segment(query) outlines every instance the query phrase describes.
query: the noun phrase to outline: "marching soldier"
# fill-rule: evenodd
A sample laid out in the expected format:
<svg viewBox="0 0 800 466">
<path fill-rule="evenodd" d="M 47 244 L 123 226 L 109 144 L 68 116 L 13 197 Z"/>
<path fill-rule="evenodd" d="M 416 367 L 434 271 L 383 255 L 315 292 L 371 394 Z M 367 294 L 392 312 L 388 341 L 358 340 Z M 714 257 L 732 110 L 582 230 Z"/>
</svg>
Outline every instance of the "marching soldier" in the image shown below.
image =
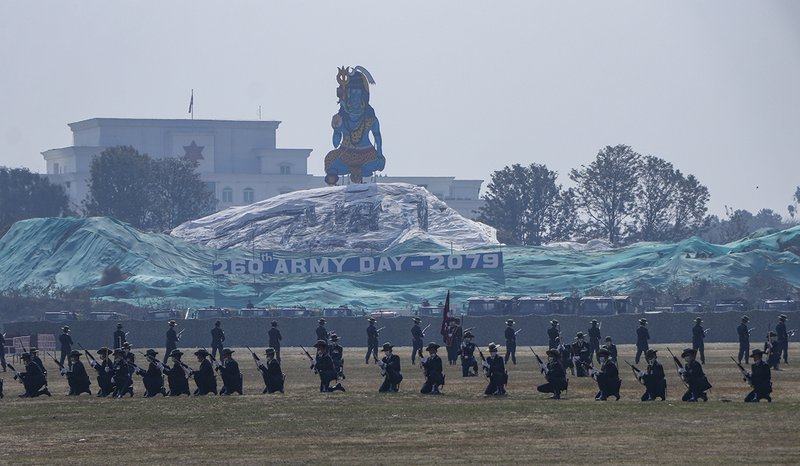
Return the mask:
<svg viewBox="0 0 800 466">
<path fill-rule="evenodd" d="M 99 389 L 98 392 L 97 397 L 105 397 L 114 393 L 115 388 L 112 379 L 113 364 L 109 358 L 111 351 L 108 347 L 102 347 L 96 351 L 101 361 L 91 361 L 91 365 L 97 371 L 97 381 Z"/>
<path fill-rule="evenodd" d="M 640 371 L 637 375 L 639 379 L 645 387 L 645 393 L 641 396 L 641 401 L 652 401 L 658 397 L 665 402 L 666 394 L 666 389 L 667 385 L 664 368 L 657 360 L 657 351 L 653 349 L 648 349 L 645 355 L 647 366 L 647 371 Z"/>
<path fill-rule="evenodd" d="M 459 351 L 461 357 L 462 369 L 462 377 L 468 377 L 477 376 L 478 370 L 478 365 L 474 355 L 477 346 L 472 341 L 474 335 L 468 330 L 464 335 L 464 340 Z"/>
<path fill-rule="evenodd" d="M 577 332 L 575 341 L 572 345 L 572 359 L 574 364 L 577 377 L 587 377 L 589 374 L 587 370 L 592 364 L 592 355 L 590 347 L 584 340 L 584 336 L 583 332 Z"/>
<path fill-rule="evenodd" d="M 126 332 L 124 332 L 122 323 L 118 323 L 116 326 L 116 330 L 113 334 L 113 349 L 120 348 L 126 341 Z"/>
<path fill-rule="evenodd" d="M 636 331 L 637 337 L 635 361 L 637 365 L 640 361 L 641 355 L 645 353 L 649 348 L 649 343 L 648 341 L 650 338 L 649 330 L 647 328 L 647 321 L 644 317 L 639 320 L 639 326 Z"/>
<path fill-rule="evenodd" d="M 280 331 L 278 328 L 278 322 L 273 320 L 271 323 L 271 328 L 268 333 L 269 339 L 269 347 L 273 349 L 278 363 L 281 361 L 280 356 L 280 351 L 282 336 Z"/>
<path fill-rule="evenodd" d="M 744 398 L 744 402 L 759 402 L 762 398 L 770 402 L 772 401 L 771 394 L 772 390 L 771 373 L 769 365 L 762 360 L 763 356 L 763 351 L 757 348 L 752 351 L 751 356 L 755 362 L 751 365 L 751 371 L 749 375 L 749 382 L 752 387 L 752 391 Z"/>
<path fill-rule="evenodd" d="M 788 365 L 788 339 L 789 337 L 786 324 L 787 317 L 784 313 L 779 316 L 779 323 L 775 327 L 775 331 L 777 335 L 777 349 L 779 354 L 782 354 L 783 362 Z"/>
<path fill-rule="evenodd" d="M 334 364 L 337 374 L 337 378 L 344 380 L 346 378 L 343 371 L 344 360 L 343 359 L 343 347 L 338 343 L 339 339 L 338 335 L 333 332 L 330 336 L 330 343 L 328 347 L 328 352 Z"/>
<path fill-rule="evenodd" d="M 67 325 L 61 328 L 63 333 L 59 336 L 60 348 L 61 352 L 60 359 L 60 363 L 63 367 L 65 361 L 72 350 L 73 341 L 70 335 L 69 336 L 70 329 Z"/>
<path fill-rule="evenodd" d="M 411 357 L 412 365 L 414 365 L 417 357 L 422 358 L 423 356 L 422 349 L 423 345 L 423 341 L 424 335 L 419 325 L 422 320 L 418 317 L 413 317 L 414 324 L 411 329 L 412 339 L 412 353 Z"/>
<path fill-rule="evenodd" d="M 608 336 L 605 339 L 605 345 L 602 347 L 609 351 L 610 357 L 613 362 L 617 364 L 617 359 L 618 353 L 617 348 L 615 344 L 613 344 L 612 337 Z"/>
<path fill-rule="evenodd" d="M 323 317 L 318 320 L 318 326 L 315 331 L 317 340 L 322 340 L 327 344 L 329 336 L 328 332 L 325 326 L 326 321 Z"/>
<path fill-rule="evenodd" d="M 320 376 L 320 392 L 346 391 L 343 386 L 339 382 L 334 364 L 327 350 L 327 343 L 323 340 L 318 340 L 314 346 L 317 350 L 316 357 L 312 364 L 312 369 Z M 333 387 L 330 387 L 330 383 L 336 379 L 337 384 Z"/>
<path fill-rule="evenodd" d="M 133 397 L 132 381 L 130 379 L 131 371 L 123 349 L 118 348 L 113 351 L 114 362 L 112 368 L 112 381 L 115 385 L 115 389 L 112 396 L 116 398 L 121 398 L 125 395 L 129 395 Z"/>
<path fill-rule="evenodd" d="M 171 367 L 163 366 L 162 371 L 167 377 L 169 387 L 168 396 L 173 397 L 183 395 L 190 396 L 190 390 L 188 380 L 190 371 L 186 365 L 181 360 L 184 353 L 177 349 L 173 349 L 169 354 L 169 358 L 171 358 L 173 363 Z"/>
<path fill-rule="evenodd" d="M 177 343 L 179 342 L 180 338 L 175 329 L 177 322 L 174 320 L 169 320 L 168 323 L 169 328 L 166 333 L 166 340 L 165 351 L 164 364 L 166 364 L 168 358 L 171 358 L 173 351 L 177 349 Z"/>
<path fill-rule="evenodd" d="M 276 350 L 270 347 L 265 350 L 267 361 L 265 364 L 259 359 L 256 360 L 258 368 L 262 373 L 265 387 L 262 393 L 273 393 L 277 392 L 284 393 L 284 383 L 285 377 L 281 369 L 280 362 L 276 356 Z"/>
<path fill-rule="evenodd" d="M 704 339 L 706 336 L 707 330 L 704 329 L 702 325 L 702 320 L 699 316 L 695 320 L 695 324 L 692 329 L 692 348 L 699 351 L 701 364 L 705 364 L 704 351 Z"/>
<path fill-rule="evenodd" d="M 595 398 L 598 401 L 606 401 L 608 397 L 613 396 L 618 400 L 620 399 L 620 393 L 621 382 L 618 369 L 615 363 L 610 360 L 610 352 L 604 348 L 600 348 L 597 352 L 597 358 L 600 368 L 592 370 L 592 374 L 598 385 L 598 392 Z"/>
<path fill-rule="evenodd" d="M 374 318 L 371 317 L 367 319 L 369 324 L 366 330 L 367 338 L 367 351 L 365 357 L 365 363 L 369 365 L 370 359 L 370 355 L 376 362 L 378 359 L 377 355 L 378 351 L 378 332 L 374 325 L 376 321 Z"/>
<path fill-rule="evenodd" d="M 681 357 L 685 360 L 684 367 L 680 368 L 679 372 L 682 378 L 687 383 L 687 390 L 681 400 L 695 403 L 699 398 L 706 402 L 708 399 L 706 391 L 712 387 L 704 373 L 701 365 L 696 359 L 697 349 L 691 348 L 686 348 L 682 353 Z"/>
<path fill-rule="evenodd" d="M 194 396 L 199 396 L 206 395 L 210 393 L 217 395 L 217 385 L 216 376 L 211 363 L 207 358 L 209 355 L 208 351 L 204 349 L 200 349 L 194 353 L 200 365 L 198 370 L 191 372 L 197 388 L 194 392 Z"/>
<path fill-rule="evenodd" d="M 377 363 L 381 368 L 382 375 L 384 376 L 384 380 L 378 391 L 382 393 L 389 392 L 399 392 L 399 385 L 403 379 L 401 372 L 401 364 L 400 357 L 392 353 L 393 345 L 387 342 L 383 344 L 382 352 L 384 353 L 384 357 L 379 361 Z"/>
<path fill-rule="evenodd" d="M 217 366 L 216 370 L 220 372 L 223 383 L 222 389 L 220 391 L 220 395 L 229 395 L 236 393 L 243 396 L 243 378 L 237 361 L 233 359 L 232 355 L 235 350 L 228 348 L 226 348 L 221 351 L 222 359 L 222 363 Z"/>
<path fill-rule="evenodd" d="M 214 327 L 211 331 L 212 340 L 211 343 L 211 355 L 212 359 L 215 359 L 218 351 L 221 355 L 223 348 L 223 344 L 225 340 L 225 336 L 224 332 L 221 328 L 221 321 L 215 321 Z"/>
<path fill-rule="evenodd" d="M 51 396 L 47 386 L 46 376 L 42 373 L 40 366 L 34 362 L 30 353 L 23 353 L 19 356 L 24 365 L 24 372 L 14 373 L 14 378 L 20 380 L 23 385 L 25 392 L 19 396 L 22 398 L 32 398 L 44 395 Z"/>
<path fill-rule="evenodd" d="M 552 393 L 551 399 L 561 399 L 561 391 L 567 390 L 568 384 L 565 370 L 561 362 L 561 354 L 557 349 L 552 348 L 547 351 L 547 363 L 539 368 L 546 378 L 546 383 L 538 386 L 537 391 L 544 393 Z"/>
<path fill-rule="evenodd" d="M 592 357 L 600 348 L 600 344 L 601 334 L 598 320 L 592 319 L 590 323 L 590 327 L 588 330 L 589 342 L 590 350 L 592 353 Z"/>
<path fill-rule="evenodd" d="M 443 373 L 443 366 L 441 358 L 436 354 L 440 345 L 432 342 L 427 345 L 426 350 L 430 355 L 426 358 L 421 358 L 421 364 L 425 378 L 425 381 L 420 391 L 423 394 L 441 394 L 440 387 L 444 385 L 445 381 L 445 377 Z"/>
<path fill-rule="evenodd" d="M 148 366 L 147 370 L 138 367 L 136 373 L 142 377 L 143 383 L 145 389 L 144 398 L 154 397 L 159 394 L 165 397 L 167 393 L 164 384 L 162 372 L 163 364 L 157 358 L 158 352 L 153 349 L 149 349 L 144 353 L 148 362 Z"/>
<path fill-rule="evenodd" d="M 488 378 L 489 382 L 484 392 L 485 395 L 495 395 L 500 396 L 506 394 L 505 386 L 508 381 L 508 375 L 505 369 L 504 363 L 504 359 L 498 355 L 498 347 L 494 342 L 488 345 L 489 356 L 483 364 Z"/>
<path fill-rule="evenodd" d="M 739 348 L 737 360 L 740 364 L 744 360 L 745 364 L 749 362 L 749 352 L 750 344 L 749 340 L 750 336 L 750 331 L 748 328 L 748 324 L 749 320 L 748 316 L 742 316 L 740 325 L 737 328 Z"/>
<path fill-rule="evenodd" d="M 767 364 L 768 364 L 770 368 L 779 371 L 780 357 L 781 353 L 778 346 L 777 335 L 775 331 L 769 331 L 764 346 L 764 353 L 768 354 Z"/>
<path fill-rule="evenodd" d="M 75 349 L 69 352 L 69 365 L 63 370 L 63 374 L 67 376 L 68 385 L 70 390 L 68 395 L 73 396 L 77 396 L 83 393 L 87 393 L 91 396 L 90 385 L 90 380 L 84 365 L 80 362 L 81 353 Z"/>
<path fill-rule="evenodd" d="M 558 328 L 559 322 L 555 319 L 550 321 L 551 327 L 547 330 L 548 340 L 548 349 L 553 349 L 559 346 L 560 335 L 560 331 Z"/>
<path fill-rule="evenodd" d="M 506 341 L 506 352 L 504 360 L 507 364 L 510 358 L 512 362 L 516 366 L 516 333 L 513 327 L 515 323 L 512 319 L 508 319 L 506 322 L 507 327 L 506 327 L 504 336 Z"/>
</svg>

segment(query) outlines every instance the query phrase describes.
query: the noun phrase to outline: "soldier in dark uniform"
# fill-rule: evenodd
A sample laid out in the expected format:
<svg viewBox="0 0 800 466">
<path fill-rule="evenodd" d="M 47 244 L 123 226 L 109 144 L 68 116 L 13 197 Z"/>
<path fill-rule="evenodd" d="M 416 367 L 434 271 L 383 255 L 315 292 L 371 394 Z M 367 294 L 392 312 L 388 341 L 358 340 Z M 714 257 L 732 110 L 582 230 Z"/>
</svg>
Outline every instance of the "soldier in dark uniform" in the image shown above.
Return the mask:
<svg viewBox="0 0 800 466">
<path fill-rule="evenodd" d="M 153 397 L 159 394 L 166 396 L 166 390 L 164 386 L 162 371 L 163 365 L 157 358 L 158 352 L 152 349 L 148 349 L 145 354 L 148 365 L 147 370 L 140 368 L 137 369 L 137 374 L 141 376 L 145 390 L 144 397 L 146 398 Z"/>
<path fill-rule="evenodd" d="M 256 361 L 259 371 L 261 371 L 265 386 L 265 388 L 262 393 L 273 393 L 277 392 L 284 393 L 284 383 L 285 377 L 281 369 L 280 363 L 276 356 L 276 349 L 269 347 L 265 351 L 267 362 L 263 363 L 260 359 Z"/>
<path fill-rule="evenodd" d="M 63 367 L 65 361 L 72 350 L 73 341 L 70 335 L 69 336 L 70 329 L 67 325 L 62 328 L 62 333 L 59 337 L 61 356 L 60 354 L 60 362 Z"/>
<path fill-rule="evenodd" d="M 132 397 L 133 395 L 133 383 L 134 375 L 136 371 L 135 358 L 135 354 L 131 351 L 131 347 L 130 342 L 126 341 L 123 345 L 122 349 L 124 354 L 123 356 L 128 364 L 129 374 L 129 390 Z"/>
<path fill-rule="evenodd" d="M 706 401 L 708 400 L 706 391 L 712 387 L 704 373 L 701 364 L 696 360 L 697 350 L 693 348 L 686 348 L 682 353 L 681 357 L 685 359 L 685 364 L 679 371 L 682 378 L 688 386 L 686 393 L 682 396 L 682 401 L 695 402 L 699 399 Z"/>
<path fill-rule="evenodd" d="M 116 326 L 116 330 L 113 334 L 113 349 L 120 348 L 126 341 L 126 334 L 123 330 L 123 326 L 120 322 Z"/>
<path fill-rule="evenodd" d="M 223 344 L 225 340 L 225 336 L 224 332 L 221 328 L 221 321 L 215 321 L 214 327 L 211 331 L 211 335 L 212 339 L 211 344 L 211 355 L 212 359 L 216 359 L 217 352 L 221 353 L 223 349 Z"/>
<path fill-rule="evenodd" d="M 192 371 L 192 375 L 194 379 L 197 388 L 194 392 L 194 396 L 202 396 L 210 393 L 217 394 L 217 385 L 216 376 L 211 362 L 207 358 L 209 355 L 208 351 L 204 349 L 200 349 L 194 353 L 200 365 L 196 371 Z"/>
<path fill-rule="evenodd" d="M 327 345 L 329 335 L 325 326 L 326 321 L 323 317 L 318 320 L 318 326 L 315 331 L 317 340 L 323 340 Z"/>
<path fill-rule="evenodd" d="M 704 339 L 706 336 L 706 331 L 702 326 L 702 320 L 699 316 L 695 320 L 695 324 L 692 329 L 692 348 L 699 351 L 700 355 L 700 360 L 701 364 L 705 364 L 704 351 Z"/>
<path fill-rule="evenodd" d="M 220 372 L 223 383 L 222 389 L 220 391 L 220 395 L 229 395 L 236 393 L 243 396 L 243 378 L 237 361 L 233 359 L 232 355 L 234 351 L 234 349 L 226 348 L 221 350 L 222 362 L 216 369 Z"/>
<path fill-rule="evenodd" d="M 565 345 L 561 340 L 559 335 L 556 348 L 559 352 L 561 356 L 562 361 L 562 366 L 565 368 L 569 368 L 571 375 L 575 376 L 575 365 L 572 358 L 572 345 L 567 344 Z"/>
<path fill-rule="evenodd" d="M 775 327 L 775 332 L 777 335 L 777 343 L 778 351 L 782 356 L 783 362 L 788 365 L 788 339 L 789 337 L 786 324 L 787 316 L 782 313 L 779 317 L 779 323 Z"/>
<path fill-rule="evenodd" d="M 769 331 L 764 346 L 764 353 L 768 354 L 767 363 L 771 369 L 778 370 L 779 372 L 780 357 L 781 353 L 779 349 L 777 339 L 777 334 L 773 331 Z"/>
<path fill-rule="evenodd" d="M 588 368 L 592 366 L 592 355 L 590 347 L 584 340 L 584 336 L 583 332 L 577 332 L 575 341 L 572 345 L 572 357 L 575 367 L 577 377 L 585 377 L 589 376 Z"/>
<path fill-rule="evenodd" d="M 400 357 L 392 353 L 393 345 L 387 342 L 383 345 L 382 352 L 384 353 L 384 357 L 376 363 L 381 367 L 381 372 L 384 377 L 384 380 L 378 391 L 382 393 L 389 392 L 399 392 L 399 385 L 403 379 L 401 372 L 401 364 Z"/>
<path fill-rule="evenodd" d="M 740 325 L 737 328 L 738 339 L 739 343 L 739 348 L 737 360 L 740 364 L 743 360 L 747 364 L 749 362 L 750 332 L 748 325 L 749 320 L 748 316 L 742 316 Z"/>
<path fill-rule="evenodd" d="M 370 317 L 368 320 L 369 324 L 366 330 L 367 338 L 367 351 L 365 357 L 365 363 L 368 364 L 370 363 L 370 355 L 376 361 L 378 360 L 377 356 L 378 350 L 378 332 L 374 325 L 376 321 L 374 318 Z"/>
<path fill-rule="evenodd" d="M 74 350 L 69 353 L 69 363 L 65 370 L 70 390 L 69 395 L 77 396 L 83 393 L 87 393 L 91 396 L 90 385 L 90 380 L 84 365 L 80 362 L 81 352 Z"/>
<path fill-rule="evenodd" d="M 603 345 L 603 348 L 607 349 L 609 352 L 611 360 L 615 363 L 617 363 L 617 359 L 618 353 L 616 345 L 613 342 L 611 337 L 607 336 L 605 339 L 605 345 Z"/>
<path fill-rule="evenodd" d="M 112 397 L 121 398 L 125 395 L 133 396 L 132 384 L 130 379 L 131 369 L 125 356 L 125 352 L 120 348 L 118 348 L 113 351 L 114 360 L 112 368 L 113 380 L 115 387 Z"/>
<path fill-rule="evenodd" d="M 772 390 L 771 373 L 769 365 L 762 360 L 763 356 L 763 351 L 757 348 L 752 351 L 751 356 L 755 362 L 751 365 L 751 371 L 749 375 L 749 382 L 752 387 L 752 391 L 744 398 L 744 402 L 758 402 L 762 399 L 766 399 L 769 403 L 772 401 L 771 395 Z"/>
<path fill-rule="evenodd" d="M 273 349 L 278 363 L 281 361 L 280 356 L 280 352 L 282 336 L 280 331 L 278 328 L 278 321 L 271 321 L 271 328 L 268 333 L 269 341 L 269 347 Z"/>
<path fill-rule="evenodd" d="M 645 353 L 649 348 L 649 343 L 648 341 L 650 338 L 649 330 L 647 328 L 647 320 L 642 317 L 639 321 L 639 326 L 636 331 L 637 336 L 636 349 L 635 362 L 637 365 L 640 361 L 641 355 Z"/>
<path fill-rule="evenodd" d="M 558 327 L 559 323 L 556 319 L 550 321 L 551 327 L 547 330 L 548 340 L 548 348 L 553 349 L 558 347 L 560 336 L 560 331 Z"/>
<path fill-rule="evenodd" d="M 25 392 L 19 396 L 22 398 L 31 398 L 43 395 L 51 396 L 47 386 L 46 376 L 42 372 L 40 366 L 34 362 L 30 353 L 23 353 L 19 356 L 24 365 L 24 372 L 14 373 L 14 378 L 22 381 Z"/>
<path fill-rule="evenodd" d="M 448 356 L 450 364 L 455 364 L 458 360 L 458 350 L 460 349 L 463 338 L 463 329 L 461 326 L 461 322 L 460 318 L 452 318 L 452 324 L 453 322 L 452 331 L 450 337 L 450 346 L 448 346 Z"/>
<path fill-rule="evenodd" d="M 510 359 L 515 366 L 516 364 L 516 333 L 513 327 L 515 323 L 512 319 L 508 319 L 506 322 L 507 327 L 506 327 L 504 335 L 506 343 L 506 353 L 504 359 L 506 364 Z"/>
<path fill-rule="evenodd" d="M 421 329 L 419 325 L 422 320 L 418 317 L 413 317 L 414 324 L 411 329 L 412 339 L 412 353 L 411 357 L 412 365 L 414 365 L 418 355 L 421 359 L 423 356 L 422 350 L 423 344 L 423 340 L 424 336 Z"/>
<path fill-rule="evenodd" d="M 421 363 L 424 373 L 425 381 L 420 391 L 423 394 L 441 394 L 440 387 L 444 385 L 445 381 L 445 377 L 443 373 L 443 366 L 441 358 L 436 354 L 440 346 L 432 341 L 427 346 L 426 350 L 430 355 L 426 358 L 421 358 Z"/>
<path fill-rule="evenodd" d="M 489 382 L 484 392 L 485 395 L 494 395 L 501 396 L 506 394 L 505 386 L 508 382 L 508 375 L 505 369 L 504 359 L 498 355 L 498 347 L 494 342 L 488 345 L 489 356 L 483 364 L 488 378 Z"/>
<path fill-rule="evenodd" d="M 657 351 L 653 349 L 648 349 L 645 356 L 647 363 L 647 370 L 638 372 L 637 376 L 646 388 L 645 393 L 641 396 L 641 401 L 652 401 L 658 397 L 665 401 L 666 395 L 666 381 L 664 367 L 657 361 Z"/>
<path fill-rule="evenodd" d="M 165 354 L 163 363 L 166 364 L 168 358 L 171 358 L 173 351 L 177 349 L 177 344 L 180 339 L 175 329 L 177 322 L 173 320 L 168 321 L 169 328 L 166 333 L 166 337 Z"/>
<path fill-rule="evenodd" d="M 339 337 L 334 332 L 330 336 L 330 343 L 328 346 L 328 352 L 334 364 L 337 374 L 338 378 L 343 380 L 346 378 L 344 374 L 343 368 L 344 364 L 343 355 L 343 347 L 339 343 Z"/>
<path fill-rule="evenodd" d="M 177 349 L 173 349 L 169 354 L 169 358 L 173 360 L 173 364 L 170 368 L 166 366 L 162 368 L 163 373 L 167 375 L 167 379 L 169 387 L 168 396 L 173 397 L 183 395 L 190 395 L 190 390 L 188 380 L 189 368 L 180 360 L 184 353 Z"/>
<path fill-rule="evenodd" d="M 48 375 L 48 371 L 46 369 L 42 360 L 38 356 L 38 350 L 36 347 L 32 347 L 28 350 L 31 356 L 32 362 L 36 363 L 45 377 Z M 45 386 L 47 383 L 45 380 Z"/>
<path fill-rule="evenodd" d="M 97 397 L 105 397 L 114 393 L 115 388 L 112 379 L 112 374 L 113 364 L 108 356 L 112 351 L 106 347 L 102 347 L 96 351 L 101 361 L 91 361 L 91 365 L 97 371 L 97 381 L 99 389 L 98 392 Z"/>
<path fill-rule="evenodd" d="M 600 330 L 599 323 L 596 319 L 592 319 L 590 323 L 590 329 L 589 327 L 588 332 L 590 350 L 592 353 L 592 357 L 600 348 L 600 344 L 601 334 Z"/>
<path fill-rule="evenodd" d="M 600 348 L 597 352 L 597 357 L 599 369 L 593 369 L 592 374 L 598 385 L 598 392 L 595 398 L 598 401 L 605 401 L 608 397 L 613 396 L 618 400 L 620 399 L 620 393 L 621 381 L 618 369 L 616 365 L 610 358 L 610 352 L 604 348 Z"/>
<path fill-rule="evenodd" d="M 312 364 L 312 369 L 320 376 L 320 392 L 345 391 L 344 387 L 339 383 L 336 370 L 333 361 L 327 351 L 327 343 L 323 340 L 318 340 L 314 346 L 317 351 L 316 357 Z M 334 387 L 330 387 L 330 383 L 335 380 L 338 381 Z"/>
<path fill-rule="evenodd" d="M 547 351 L 547 363 L 541 366 L 540 371 L 545 375 L 546 383 L 538 386 L 537 390 L 542 393 L 552 393 L 551 399 L 561 399 L 561 391 L 567 390 L 568 384 L 565 370 L 561 362 L 561 354 L 557 349 L 552 348 Z"/>
<path fill-rule="evenodd" d="M 474 335 L 468 330 L 463 337 L 464 340 L 459 351 L 461 357 L 462 371 L 462 377 L 468 377 L 477 376 L 478 370 L 478 364 L 475 358 L 476 345 L 472 341 Z"/>
<path fill-rule="evenodd" d="M 0 367 L 2 368 L 2 372 L 7 372 L 7 365 L 5 357 L 5 334 L 0 333 Z"/>
</svg>

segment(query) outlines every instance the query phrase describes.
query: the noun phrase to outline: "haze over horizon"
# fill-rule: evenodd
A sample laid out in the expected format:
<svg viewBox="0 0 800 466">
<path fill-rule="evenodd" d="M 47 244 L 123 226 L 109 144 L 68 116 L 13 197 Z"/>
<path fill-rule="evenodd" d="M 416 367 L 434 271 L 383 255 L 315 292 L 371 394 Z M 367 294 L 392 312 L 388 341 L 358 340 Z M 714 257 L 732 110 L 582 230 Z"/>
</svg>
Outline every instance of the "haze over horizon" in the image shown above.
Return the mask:
<svg viewBox="0 0 800 466">
<path fill-rule="evenodd" d="M 657 5 L 629 0 L 597 3 L 520 1 L 497 3 L 471 1 L 381 3 L 354 1 L 343 5 L 326 2 L 272 3 L 249 1 L 221 7 L 207 0 L 168 2 L 104 2 L 93 0 L 76 5 L 53 2 L 3 3 L 0 7 L 0 54 L 5 72 L 0 74 L 0 165 L 45 171 L 41 151 L 72 144 L 68 123 L 95 117 L 144 118 L 186 118 L 190 89 L 194 89 L 195 119 L 257 119 L 259 105 L 264 119 L 280 120 L 278 146 L 311 148 L 310 173 L 322 175 L 322 160 L 331 147 L 330 117 L 336 112 L 336 67 L 363 65 L 376 77 L 370 100 L 380 120 L 389 175 L 426 175 L 489 180 L 490 173 L 512 163 L 542 163 L 559 172 L 561 184 L 570 185 L 568 170 L 590 162 L 605 145 L 628 144 L 638 152 L 663 157 L 685 173 L 695 174 L 711 191 L 710 213 L 722 215 L 725 205 L 754 211 L 768 207 L 783 215 L 800 180 L 800 3 L 788 1 L 680 1 Z"/>
</svg>

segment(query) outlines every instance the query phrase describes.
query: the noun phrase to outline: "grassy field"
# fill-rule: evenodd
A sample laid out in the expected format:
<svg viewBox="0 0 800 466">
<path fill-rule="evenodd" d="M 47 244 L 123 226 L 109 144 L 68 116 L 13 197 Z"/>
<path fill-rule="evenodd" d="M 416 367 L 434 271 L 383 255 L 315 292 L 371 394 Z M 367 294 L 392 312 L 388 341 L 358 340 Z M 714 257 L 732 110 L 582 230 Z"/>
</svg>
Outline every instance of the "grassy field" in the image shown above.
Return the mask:
<svg viewBox="0 0 800 466">
<path fill-rule="evenodd" d="M 235 353 L 245 373 L 245 396 L 143 399 L 140 378 L 136 382 L 137 398 L 121 400 L 65 397 L 66 384 L 49 361 L 51 398 L 18 399 L 21 386 L 4 373 L 6 398 L 0 402 L 0 463 L 151 464 L 262 464 L 269 463 L 412 464 L 428 463 L 533 464 L 574 463 L 636 464 L 759 463 L 786 464 L 800 463 L 800 361 L 774 374 L 774 403 L 746 404 L 741 401 L 748 390 L 728 356 L 735 353 L 735 345 L 713 345 L 707 352 L 706 371 L 713 386 L 708 403 L 680 403 L 683 387 L 665 350 L 659 352 L 668 374 L 668 402 L 638 402 L 642 389 L 621 360 L 622 401 L 594 402 L 594 380 L 572 378 L 567 399 L 552 401 L 534 390 L 543 381 L 528 348 L 518 350 L 518 365 L 510 367 L 509 397 L 484 398 L 485 377 L 460 378 L 460 366 L 445 367 L 448 375 L 444 397 L 420 396 L 421 370 L 410 365 L 409 348 L 397 348 L 403 359 L 404 377 L 400 394 L 377 394 L 381 380 L 378 367 L 364 364 L 363 349 L 346 350 L 346 393 L 322 394 L 304 356 L 297 349 L 283 348 L 283 366 L 288 378 L 285 395 L 261 395 L 262 382 L 246 349 Z M 632 347 L 622 345 L 619 356 L 632 361 Z M 800 354 L 800 345 L 791 348 L 790 355 Z"/>
</svg>

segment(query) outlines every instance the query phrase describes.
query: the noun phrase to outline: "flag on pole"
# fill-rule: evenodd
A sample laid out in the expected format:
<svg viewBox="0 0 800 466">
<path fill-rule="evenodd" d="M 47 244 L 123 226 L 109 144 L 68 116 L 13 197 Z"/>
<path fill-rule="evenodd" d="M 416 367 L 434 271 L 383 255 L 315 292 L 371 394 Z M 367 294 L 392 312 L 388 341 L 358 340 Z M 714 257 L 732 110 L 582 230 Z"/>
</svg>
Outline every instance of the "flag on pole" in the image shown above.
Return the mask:
<svg viewBox="0 0 800 466">
<path fill-rule="evenodd" d="M 192 88 L 191 94 L 190 101 L 187 114 L 188 113 L 192 114 L 193 112 L 193 90 Z"/>
<path fill-rule="evenodd" d="M 447 343 L 449 338 L 448 328 L 448 324 L 450 319 L 450 291 L 448 290 L 442 314 L 442 321 L 441 328 L 440 332 L 443 337 L 445 343 Z"/>
</svg>

